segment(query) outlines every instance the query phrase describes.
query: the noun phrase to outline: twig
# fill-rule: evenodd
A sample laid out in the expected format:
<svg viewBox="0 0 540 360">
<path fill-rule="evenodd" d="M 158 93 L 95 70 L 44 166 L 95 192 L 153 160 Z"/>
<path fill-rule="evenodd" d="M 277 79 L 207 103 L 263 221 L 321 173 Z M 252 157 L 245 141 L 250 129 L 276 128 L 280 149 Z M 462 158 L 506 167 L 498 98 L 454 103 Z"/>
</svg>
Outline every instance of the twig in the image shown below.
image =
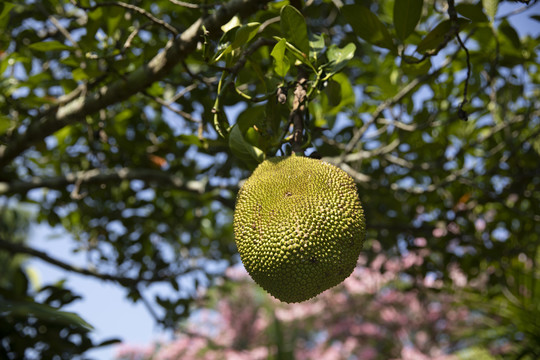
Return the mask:
<svg viewBox="0 0 540 360">
<path fill-rule="evenodd" d="M 518 14 L 523 12 L 527 10 L 532 6 L 527 5 L 522 7 L 521 7 L 514 10 L 508 13 L 495 18 L 495 21 L 499 21 Z"/>
<path fill-rule="evenodd" d="M 180 91 L 174 96 L 173 96 L 169 102 L 169 104 L 173 103 L 175 102 L 186 94 L 197 88 L 197 84 L 196 83 L 192 83 L 194 84 L 191 84 Z"/>
<path fill-rule="evenodd" d="M 164 28 L 172 33 L 176 36 L 178 35 L 178 30 L 169 24 L 164 21 L 157 18 L 147 11 L 137 6 L 119 1 L 115 2 L 100 2 L 93 6 L 87 7 L 80 4 L 75 0 L 70 0 L 73 5 L 85 10 L 91 11 L 103 6 L 115 6 L 124 8 L 138 13 L 146 17 L 151 21 Z"/>
<path fill-rule="evenodd" d="M 150 98 L 166 108 L 184 118 L 189 121 L 197 123 L 201 123 L 201 120 L 196 119 L 190 114 L 182 110 L 173 108 L 171 105 L 171 102 L 168 102 L 158 97 L 154 96 L 151 95 L 146 92 L 143 92 L 144 95 Z"/>
<path fill-rule="evenodd" d="M 136 35 L 143 29 L 153 24 L 151 23 L 153 22 L 146 22 L 131 32 L 124 44 L 122 50 L 122 52 L 124 52 L 131 47 L 131 44 Z"/>
<path fill-rule="evenodd" d="M 458 33 L 456 37 L 462 49 L 465 51 L 466 55 L 467 73 L 464 85 L 463 94 L 463 99 L 458 108 L 458 117 L 463 120 L 468 121 L 468 114 L 463 108 L 468 102 L 467 96 L 469 83 L 471 75 L 471 70 L 470 55 L 468 49 L 462 41 Z"/>
<path fill-rule="evenodd" d="M 225 130 L 228 126 L 227 122 L 224 116 L 222 116 L 223 110 L 221 107 L 221 100 L 226 92 L 225 89 L 234 84 L 235 79 L 240 70 L 244 67 L 250 55 L 254 53 L 258 48 L 275 43 L 274 41 L 263 38 L 259 38 L 245 50 L 241 54 L 233 67 L 223 69 L 223 72 L 217 86 L 217 96 L 212 109 L 214 126 L 215 129 L 221 137 L 225 137 Z"/>
<path fill-rule="evenodd" d="M 420 84 L 425 81 L 439 74 L 455 57 L 449 57 L 441 65 L 441 66 L 430 73 L 414 79 L 402 88 L 396 95 L 380 104 L 373 113 L 370 119 L 365 122 L 362 127 L 354 134 L 352 138 L 346 146 L 341 156 L 343 162 L 344 157 L 349 153 L 357 146 L 363 135 L 370 125 L 374 123 L 382 114 L 386 110 L 400 101 Z"/>
<path fill-rule="evenodd" d="M 165 172 L 151 169 L 136 169 L 123 168 L 119 169 L 106 169 L 108 170 L 95 169 L 71 173 L 64 176 L 48 178 L 42 178 L 36 177 L 29 181 L 0 182 L 0 195 L 9 194 L 25 193 L 31 189 L 42 188 L 49 188 L 53 189 L 60 188 L 64 188 L 68 185 L 73 184 L 101 184 L 111 182 L 116 183 L 122 180 L 141 180 L 150 182 L 154 181 L 165 184 L 168 184 L 176 188 L 199 194 L 205 192 L 204 183 L 196 181 L 190 181 L 186 182 L 181 178 Z"/>
<path fill-rule="evenodd" d="M 48 15 L 48 19 L 66 38 L 67 39 L 71 42 L 73 46 L 79 50 L 80 50 L 80 47 L 78 43 L 71 35 L 61 24 L 54 16 L 50 15 Z M 78 56 L 82 56 L 82 53 L 79 53 Z"/>
<path fill-rule="evenodd" d="M 196 49 L 203 31 L 203 26 L 214 39 L 221 34 L 220 27 L 237 14 L 244 16 L 255 12 L 270 0 L 231 0 L 219 7 L 215 12 L 197 20 L 187 29 L 174 39 L 169 40 L 166 46 L 153 57 L 150 61 L 118 80 L 103 86 L 99 90 L 87 94 L 83 92 L 80 96 L 72 99 L 67 103 L 57 107 L 31 123 L 24 132 L 15 132 L 7 138 L 4 144 L 0 144 L 0 168 L 5 166 L 22 153 L 41 140 L 68 125 L 84 120 L 87 115 L 93 114 L 106 107 L 128 99 L 133 95 L 147 88 L 156 81 L 160 80 L 170 73 L 175 66 L 183 60 Z"/>
<path fill-rule="evenodd" d="M 199 5 L 183 1 L 175 0 L 170 0 L 168 1 L 176 5 L 188 8 L 197 9 L 201 8 L 204 5 Z"/>
<path fill-rule="evenodd" d="M 459 31 L 458 17 L 457 12 L 455 8 L 455 4 L 454 0 L 448 0 L 448 12 L 455 34 L 455 36 L 460 46 L 466 53 L 467 73 L 464 85 L 463 95 L 463 99 L 458 108 L 458 117 L 463 120 L 468 121 L 468 114 L 463 108 L 468 102 L 467 96 L 468 88 L 469 83 L 471 74 L 471 68 L 469 52 L 463 41 L 461 39 L 459 35 Z"/>
<path fill-rule="evenodd" d="M 156 323 L 166 325 L 164 324 L 163 323 L 163 319 L 161 319 L 152 306 L 152 305 L 146 298 L 140 290 L 136 287 L 131 290 L 135 292 L 136 292 L 137 295 L 141 300 L 144 306 Z"/>
<path fill-rule="evenodd" d="M 307 95 L 305 86 L 308 80 L 306 71 L 300 66 L 298 68 L 298 79 L 294 93 L 293 106 L 289 118 L 289 123 L 293 123 L 293 131 L 291 143 L 293 153 L 301 155 L 303 152 L 303 143 L 304 121 L 304 115 L 306 110 L 305 103 Z"/>
<path fill-rule="evenodd" d="M 405 63 L 410 64 L 418 64 L 426 60 L 427 58 L 436 56 L 441 50 L 445 48 L 455 35 L 459 34 L 459 26 L 457 12 L 455 9 L 454 0 L 448 0 L 448 12 L 452 25 L 448 32 L 446 33 L 442 42 L 438 45 L 436 49 L 424 53 L 420 59 L 412 60 L 402 54 L 401 58 Z"/>
</svg>

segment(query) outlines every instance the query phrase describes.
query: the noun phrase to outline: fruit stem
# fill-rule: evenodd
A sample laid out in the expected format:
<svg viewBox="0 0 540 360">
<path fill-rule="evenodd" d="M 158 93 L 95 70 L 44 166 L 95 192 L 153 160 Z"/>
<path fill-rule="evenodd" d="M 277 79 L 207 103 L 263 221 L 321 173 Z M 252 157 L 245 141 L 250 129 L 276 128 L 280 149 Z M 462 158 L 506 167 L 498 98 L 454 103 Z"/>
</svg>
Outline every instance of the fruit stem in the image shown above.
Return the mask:
<svg viewBox="0 0 540 360">
<path fill-rule="evenodd" d="M 307 98 L 305 86 L 308 80 L 306 71 L 300 66 L 298 68 L 298 79 L 294 93 L 293 107 L 290 113 L 289 121 L 293 124 L 293 135 L 291 141 L 292 150 L 295 155 L 303 155 L 303 145 L 304 119 L 305 109 L 306 111 L 305 103 Z"/>
</svg>

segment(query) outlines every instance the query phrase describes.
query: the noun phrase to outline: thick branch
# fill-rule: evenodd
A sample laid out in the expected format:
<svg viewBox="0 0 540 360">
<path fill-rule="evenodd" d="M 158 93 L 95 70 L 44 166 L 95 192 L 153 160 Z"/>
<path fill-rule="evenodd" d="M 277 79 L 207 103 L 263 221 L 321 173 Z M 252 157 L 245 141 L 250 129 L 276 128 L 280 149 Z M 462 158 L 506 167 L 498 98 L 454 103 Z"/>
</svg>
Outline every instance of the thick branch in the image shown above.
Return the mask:
<svg viewBox="0 0 540 360">
<path fill-rule="evenodd" d="M 38 141 L 68 125 L 82 120 L 87 116 L 118 102 L 124 101 L 133 95 L 147 88 L 154 82 L 163 78 L 179 63 L 195 50 L 202 34 L 203 25 L 212 37 L 218 37 L 221 31 L 220 27 L 231 19 L 236 14 L 245 15 L 253 13 L 262 5 L 270 0 L 232 0 L 219 8 L 215 13 L 203 19 L 201 18 L 195 22 L 177 38 L 169 41 L 165 48 L 161 51 L 148 63 L 131 73 L 109 85 L 102 86 L 97 92 L 82 95 L 65 104 L 58 107 L 37 121 L 33 122 L 23 134 L 16 133 L 8 140 L 7 145 L 0 145 L 0 168 L 7 164 L 24 151 Z"/>
<path fill-rule="evenodd" d="M 11 254 L 26 254 L 40 259 L 48 263 L 73 273 L 77 273 L 82 275 L 94 277 L 103 280 L 116 282 L 125 286 L 133 286 L 139 283 L 146 282 L 152 282 L 169 281 L 171 277 L 167 276 L 150 278 L 148 279 L 126 277 L 100 273 L 87 269 L 74 266 L 50 256 L 46 253 L 23 245 L 14 243 L 0 238 L 0 250 L 4 250 Z"/>
<path fill-rule="evenodd" d="M 123 168 L 121 169 L 109 169 L 107 170 L 95 169 L 70 173 L 64 176 L 48 178 L 41 178 L 37 177 L 29 181 L 0 182 L 0 195 L 8 194 L 25 193 L 31 189 L 40 188 L 46 188 L 59 189 L 71 184 L 99 184 L 112 182 L 116 183 L 122 180 L 134 180 L 153 181 L 167 184 L 173 187 L 200 194 L 204 192 L 205 188 L 203 183 L 195 181 L 184 182 L 181 178 L 163 171 L 147 169 L 135 169 Z"/>
</svg>

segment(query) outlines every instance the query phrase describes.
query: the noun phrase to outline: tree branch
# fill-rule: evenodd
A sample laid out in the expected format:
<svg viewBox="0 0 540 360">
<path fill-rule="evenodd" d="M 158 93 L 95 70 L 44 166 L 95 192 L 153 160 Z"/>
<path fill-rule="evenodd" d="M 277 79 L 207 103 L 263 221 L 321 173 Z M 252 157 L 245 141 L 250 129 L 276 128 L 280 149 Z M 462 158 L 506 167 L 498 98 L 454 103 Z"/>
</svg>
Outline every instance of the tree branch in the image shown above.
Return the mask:
<svg viewBox="0 0 540 360">
<path fill-rule="evenodd" d="M 124 180 L 141 180 L 149 182 L 155 181 L 156 182 L 168 184 L 176 188 L 195 193 L 201 194 L 205 191 L 205 187 L 203 183 L 196 181 L 191 181 L 185 182 L 180 178 L 164 171 L 148 169 L 136 169 L 123 168 L 119 169 L 106 169 L 108 170 L 95 169 L 70 173 L 64 176 L 45 178 L 36 177 L 29 181 L 0 182 L 0 195 L 11 194 L 23 194 L 32 189 L 41 188 L 50 188 L 55 189 L 64 188 L 68 185 L 73 184 L 99 184 Z"/>
<path fill-rule="evenodd" d="M 6 251 L 11 254 L 26 254 L 40 259 L 48 263 L 73 273 L 77 273 L 82 275 L 94 277 L 102 280 L 115 282 L 125 286 L 134 286 L 139 283 L 145 283 L 169 281 L 172 276 L 158 276 L 146 279 L 142 278 L 133 278 L 101 273 L 80 267 L 74 266 L 50 256 L 46 253 L 26 246 L 21 244 L 17 244 L 0 238 L 0 249 Z"/>
<path fill-rule="evenodd" d="M 24 133 L 16 133 L 7 141 L 7 145 L 0 145 L 0 169 L 6 165 L 23 152 L 34 144 L 64 127 L 73 123 L 84 120 L 87 115 L 93 114 L 113 104 L 126 100 L 133 95 L 145 89 L 155 82 L 163 78 L 179 63 L 195 50 L 203 31 L 203 25 L 212 37 L 218 37 L 221 32 L 220 27 L 231 19 L 236 14 L 243 16 L 253 13 L 262 5 L 270 0 L 232 0 L 222 6 L 211 15 L 197 20 L 179 36 L 169 41 L 163 50 L 158 53 L 150 62 L 111 84 L 103 86 L 95 92 L 87 94 L 83 93 L 78 97 L 63 105 L 58 106 L 38 120 L 33 122 Z"/>
<path fill-rule="evenodd" d="M 307 98 L 307 95 L 305 87 L 308 80 L 306 71 L 300 66 L 298 68 L 298 78 L 294 92 L 293 106 L 289 118 L 289 122 L 293 124 L 293 132 L 291 142 L 293 154 L 303 155 L 303 149 L 304 117 L 306 110 L 305 102 Z"/>
<path fill-rule="evenodd" d="M 396 95 L 380 104 L 373 113 L 370 119 L 364 123 L 362 127 L 356 132 L 345 148 L 341 155 L 341 162 L 343 162 L 345 158 L 359 143 L 363 135 L 367 130 L 382 114 L 386 110 L 399 102 L 419 85 L 432 78 L 439 75 L 454 58 L 453 56 L 445 60 L 441 66 L 430 73 L 414 79 L 398 91 Z"/>
</svg>

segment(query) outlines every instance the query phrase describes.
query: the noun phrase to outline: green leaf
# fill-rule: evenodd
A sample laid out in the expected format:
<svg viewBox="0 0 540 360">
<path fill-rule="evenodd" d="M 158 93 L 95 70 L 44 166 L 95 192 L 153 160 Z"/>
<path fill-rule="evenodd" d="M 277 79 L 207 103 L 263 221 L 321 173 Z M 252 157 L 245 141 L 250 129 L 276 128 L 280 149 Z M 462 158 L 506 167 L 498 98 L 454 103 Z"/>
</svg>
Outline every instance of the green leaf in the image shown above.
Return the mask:
<svg viewBox="0 0 540 360">
<path fill-rule="evenodd" d="M 78 315 L 75 313 L 57 310 L 57 309 L 45 304 L 38 303 L 27 301 L 4 300 L 0 301 L 0 313 L 3 316 L 7 315 L 15 317 L 21 317 L 25 318 L 29 316 L 33 316 L 44 321 L 74 326 L 84 330 L 89 331 L 93 329 L 93 327 L 85 321 Z"/>
<path fill-rule="evenodd" d="M 11 128 L 12 124 L 11 123 L 12 120 L 6 116 L 2 115 L 0 115 L 0 135 L 2 135 L 7 132 L 7 130 Z"/>
<path fill-rule="evenodd" d="M 0 28 L 4 28 L 7 23 L 9 19 L 9 15 L 11 10 L 15 5 L 8 2 L 2 2 L 0 5 Z"/>
<path fill-rule="evenodd" d="M 286 47 L 289 52 L 296 58 L 301 62 L 312 69 L 315 73 L 317 71 L 316 70 L 313 65 L 309 60 L 307 57 L 308 56 L 293 45 L 293 44 L 287 41 L 286 43 Z M 279 41 L 283 38 L 275 37 L 274 37 L 275 40 Z"/>
<path fill-rule="evenodd" d="M 275 62 L 274 69 L 277 75 L 284 77 L 287 73 L 290 67 L 290 63 L 288 58 L 285 54 L 286 46 L 286 39 L 281 39 L 274 47 L 270 55 L 273 57 Z"/>
<path fill-rule="evenodd" d="M 395 0 L 393 11 L 393 18 L 394 24 L 398 38 L 404 41 L 415 29 L 421 17 L 423 5 L 423 0 Z"/>
<path fill-rule="evenodd" d="M 122 19 L 124 14 L 124 10 L 120 7 L 114 6 L 107 8 L 106 15 L 105 17 L 107 22 L 107 30 L 109 36 L 112 36 L 115 31 L 118 27 L 119 24 Z"/>
<path fill-rule="evenodd" d="M 540 155 L 540 137 L 536 137 L 532 139 L 532 145 L 533 149 L 537 152 L 538 155 Z"/>
<path fill-rule="evenodd" d="M 288 114 L 287 109 L 279 103 L 278 103 L 276 94 L 266 102 L 265 108 L 264 117 L 266 125 L 266 130 L 270 139 L 269 140 L 272 146 L 278 145 L 280 140 L 281 132 L 281 126 L 282 118 L 286 118 Z M 281 111 L 286 111 L 287 114 L 282 117 Z"/>
<path fill-rule="evenodd" d="M 331 116 L 341 112 L 344 106 L 354 105 L 355 101 L 355 95 L 348 77 L 343 73 L 338 73 L 333 76 L 331 82 L 330 80 L 326 89 L 325 88 L 326 99 L 323 98 L 323 114 Z"/>
<path fill-rule="evenodd" d="M 83 68 L 77 68 L 72 71 L 72 76 L 75 81 L 81 81 L 89 79 L 90 77 Z"/>
<path fill-rule="evenodd" d="M 134 112 L 130 109 L 124 109 L 124 110 L 120 112 L 114 117 L 113 126 L 116 132 L 122 136 L 124 136 L 129 125 L 128 120 L 132 117 L 133 113 Z"/>
<path fill-rule="evenodd" d="M 329 80 L 328 84 L 325 89 L 325 92 L 328 98 L 328 103 L 331 107 L 335 107 L 339 105 L 341 102 L 341 87 L 339 83 L 333 80 Z"/>
<path fill-rule="evenodd" d="M 280 23 L 282 31 L 285 35 L 286 39 L 307 56 L 310 49 L 306 22 L 302 14 L 295 8 L 289 5 L 288 5 L 281 8 Z"/>
<path fill-rule="evenodd" d="M 356 35 L 368 42 L 381 47 L 389 49 L 395 52 L 397 51 L 390 35 L 386 27 L 379 19 L 379 18 L 366 7 L 361 5 L 356 4 L 354 5 L 347 5 L 342 7 L 342 12 L 346 19 L 353 29 Z"/>
<path fill-rule="evenodd" d="M 233 52 L 248 42 L 256 35 L 261 23 L 253 22 L 254 23 L 249 23 L 243 26 L 226 27 L 227 31 L 224 33 L 219 42 L 218 50 L 212 60 L 212 64 L 220 60 L 225 56 Z M 228 63 L 234 61 L 235 56 L 225 57 Z"/>
<path fill-rule="evenodd" d="M 426 35 L 418 45 L 416 51 L 419 53 L 427 53 L 431 54 L 441 45 L 447 40 L 447 36 L 455 36 L 451 33 L 452 27 L 452 20 L 445 20 L 437 25 L 433 30 Z M 458 18 L 458 31 L 466 24 L 470 22 L 469 20 L 462 18 Z"/>
<path fill-rule="evenodd" d="M 239 127 L 236 123 L 232 128 L 229 137 L 229 146 L 233 154 L 244 163 L 251 168 L 255 167 L 264 160 L 264 153 L 258 148 L 252 145 L 246 141 Z"/>
<path fill-rule="evenodd" d="M 259 28 L 261 24 L 257 22 L 253 22 L 242 26 L 237 29 L 234 40 L 230 46 L 234 49 L 238 48 L 247 43 L 256 35 Z"/>
<path fill-rule="evenodd" d="M 52 40 L 54 41 L 49 41 L 34 43 L 29 45 L 29 48 L 34 50 L 41 51 L 50 51 L 69 50 L 73 50 L 73 47 L 69 46 L 66 45 L 56 40 Z"/>
<path fill-rule="evenodd" d="M 66 142 L 67 137 L 71 135 L 71 126 L 66 126 L 62 128 L 54 133 L 55 138 L 56 136 L 57 141 L 60 146 L 64 145 Z"/>
<path fill-rule="evenodd" d="M 456 11 L 461 15 L 475 22 L 489 22 L 488 18 L 483 11 L 483 8 L 480 2 L 476 4 L 466 3 L 461 3 L 456 5 Z"/>
<path fill-rule="evenodd" d="M 211 63 L 214 63 L 222 59 L 226 55 L 230 53 L 233 49 L 231 45 L 235 38 L 236 32 L 239 28 L 238 26 L 231 28 L 224 33 L 220 39 L 218 45 L 217 50 L 212 59 Z"/>
<path fill-rule="evenodd" d="M 225 33 L 226 33 L 235 28 L 237 28 L 241 26 L 241 22 L 239 17 L 237 16 L 233 16 L 229 22 L 221 26 L 222 31 Z"/>
<path fill-rule="evenodd" d="M 499 31 L 506 37 L 515 49 L 521 49 L 521 42 L 519 36 L 517 32 L 506 19 L 501 22 L 501 23 L 499 27 Z"/>
<path fill-rule="evenodd" d="M 354 43 L 348 43 L 344 48 L 340 48 L 333 44 L 328 48 L 327 55 L 329 62 L 329 73 L 334 74 L 338 72 L 345 67 L 348 62 L 353 58 L 355 53 L 356 47 Z"/>
<path fill-rule="evenodd" d="M 317 61 L 320 55 L 323 51 L 325 46 L 324 33 L 320 35 L 315 34 L 310 36 L 309 43 L 310 50 L 309 55 L 310 60 L 314 63 Z"/>
<path fill-rule="evenodd" d="M 493 21 L 497 12 L 498 4 L 498 0 L 482 0 L 482 4 L 487 14 L 490 18 L 491 21 Z"/>
<path fill-rule="evenodd" d="M 431 67 L 431 62 L 429 58 L 419 63 L 414 63 L 419 59 L 409 56 L 404 56 L 405 59 L 402 61 L 401 66 L 402 69 L 405 74 L 411 76 L 418 76 L 423 75 L 428 73 Z M 409 59 L 409 62 L 405 61 Z"/>
</svg>

